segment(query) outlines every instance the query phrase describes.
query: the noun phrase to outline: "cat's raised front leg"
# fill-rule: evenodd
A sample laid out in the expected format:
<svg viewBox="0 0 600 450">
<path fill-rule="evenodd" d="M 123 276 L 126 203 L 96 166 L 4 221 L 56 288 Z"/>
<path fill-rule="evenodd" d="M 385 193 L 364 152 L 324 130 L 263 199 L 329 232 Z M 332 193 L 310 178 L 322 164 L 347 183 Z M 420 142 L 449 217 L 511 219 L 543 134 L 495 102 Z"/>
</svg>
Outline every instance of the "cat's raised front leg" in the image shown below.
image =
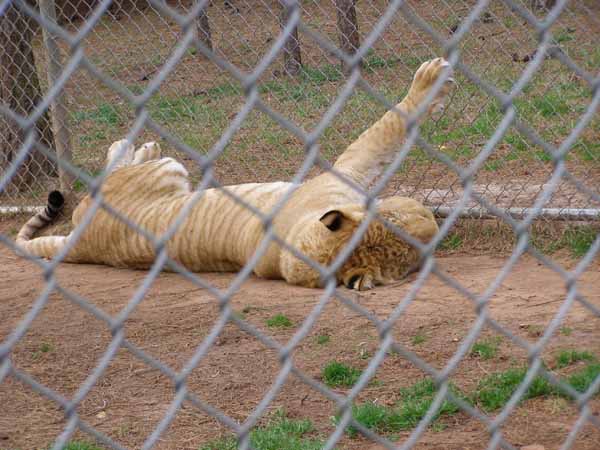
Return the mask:
<svg viewBox="0 0 600 450">
<path fill-rule="evenodd" d="M 438 58 L 423 63 L 416 72 L 408 94 L 406 99 L 412 103 L 409 107 L 409 113 L 414 111 L 423 101 L 436 81 L 441 75 L 444 69 L 449 67 L 449 63 L 443 58 Z M 455 80 L 451 76 L 450 68 L 447 75 L 446 83 L 443 83 L 429 104 L 428 109 L 428 113 L 435 113 L 444 109 L 444 102 Z"/>
<path fill-rule="evenodd" d="M 356 139 L 336 161 L 333 167 L 365 188 L 393 159 L 404 140 L 406 132 L 406 118 L 417 110 L 418 106 L 422 103 L 430 90 L 440 76 L 445 76 L 446 80 L 428 105 L 428 113 L 439 111 L 443 106 L 443 101 L 450 90 L 454 81 L 450 76 L 450 70 L 449 63 L 442 57 L 423 63 L 416 72 L 408 93 L 401 103 L 395 105 L 398 111 L 390 110 L 379 120 Z"/>
</svg>

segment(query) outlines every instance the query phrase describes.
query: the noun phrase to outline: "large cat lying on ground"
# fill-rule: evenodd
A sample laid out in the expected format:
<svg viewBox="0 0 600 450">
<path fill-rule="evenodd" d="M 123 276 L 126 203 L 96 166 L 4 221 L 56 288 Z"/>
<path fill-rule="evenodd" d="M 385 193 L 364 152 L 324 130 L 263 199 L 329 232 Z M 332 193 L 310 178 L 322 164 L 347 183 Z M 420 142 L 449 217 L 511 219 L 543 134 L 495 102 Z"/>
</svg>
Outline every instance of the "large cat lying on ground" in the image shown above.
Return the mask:
<svg viewBox="0 0 600 450">
<path fill-rule="evenodd" d="M 167 245 L 169 255 L 192 271 L 237 271 L 251 258 L 264 236 L 264 224 L 250 211 L 218 189 L 207 189 Z M 363 196 L 331 173 L 324 173 L 305 182 L 296 189 L 273 223 L 278 236 L 313 260 L 327 266 L 346 244 L 366 214 Z M 192 196 L 184 167 L 172 158 L 160 158 L 159 144 L 147 143 L 136 151 L 130 144 L 117 167 L 106 179 L 101 190 L 105 201 L 136 224 L 156 236 L 161 236 Z M 378 221 L 373 220 L 361 241 L 336 274 L 337 281 L 353 289 L 364 290 L 402 278 L 418 263 L 419 253 Z M 64 261 L 78 263 L 100 263 L 118 267 L 147 268 L 155 261 L 155 250 L 151 242 L 105 210 L 100 209 L 68 254 Z M 335 163 L 335 169 L 364 188 L 391 160 L 405 137 L 405 118 L 393 111 L 389 111 L 348 147 Z M 378 214 L 422 242 L 428 242 L 438 230 L 433 214 L 417 201 L 400 196 L 379 200 Z M 319 272 L 273 242 L 254 268 L 255 275 L 267 278 L 283 278 L 290 283 L 311 287 L 323 286 Z M 50 194 L 48 207 L 24 224 L 17 237 L 17 244 L 30 254 L 51 259 L 69 242 L 70 236 L 33 237 L 36 232 L 54 219 L 63 203 L 62 195 L 56 191 Z M 441 57 L 423 64 L 417 71 L 408 94 L 396 107 L 408 115 L 415 110 L 448 63 Z M 227 190 L 266 214 L 292 185 L 283 182 L 227 186 Z M 88 194 L 73 212 L 73 224 L 77 227 L 92 201 Z M 441 106 L 453 80 L 449 78 L 429 107 L 430 111 Z M 107 159 L 109 163 L 127 141 L 118 141 L 110 147 Z"/>
</svg>

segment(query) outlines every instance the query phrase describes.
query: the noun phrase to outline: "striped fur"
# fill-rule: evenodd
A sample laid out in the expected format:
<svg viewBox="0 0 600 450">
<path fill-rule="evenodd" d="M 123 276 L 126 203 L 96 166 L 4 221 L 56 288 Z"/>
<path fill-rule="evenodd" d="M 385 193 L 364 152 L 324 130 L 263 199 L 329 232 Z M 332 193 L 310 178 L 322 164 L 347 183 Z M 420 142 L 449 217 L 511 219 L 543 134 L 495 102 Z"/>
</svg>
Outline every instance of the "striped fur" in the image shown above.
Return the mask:
<svg viewBox="0 0 600 450">
<path fill-rule="evenodd" d="M 53 222 L 59 215 L 64 205 L 64 196 L 58 191 L 53 191 L 49 193 L 46 207 L 40 212 L 36 214 L 24 224 L 17 235 L 16 242 L 22 245 L 25 243 L 30 242 L 37 232 L 41 230 Z M 43 257 L 51 258 L 58 252 L 64 243 L 64 237 L 54 236 L 35 239 L 36 249 L 35 255 Z"/>
<path fill-rule="evenodd" d="M 298 186 L 283 182 L 271 183 L 252 183 L 226 187 L 229 196 L 223 190 L 209 189 L 198 195 L 191 192 L 186 169 L 172 158 L 160 158 L 159 144 L 147 143 L 136 151 L 125 141 L 118 141 L 108 150 L 107 167 L 114 170 L 106 179 L 101 189 L 102 196 L 112 207 L 147 232 L 160 237 L 169 229 L 183 209 L 193 203 L 190 212 L 166 246 L 171 257 L 192 271 L 237 271 L 247 263 L 259 247 L 265 235 L 263 223 L 248 209 L 232 197 L 236 197 L 267 214 L 288 191 L 294 191 L 273 222 L 274 232 L 287 243 L 321 265 L 328 266 L 345 246 L 365 216 L 364 197 L 330 173 L 322 174 Z M 156 258 L 155 248 L 147 239 L 109 212 L 99 209 L 76 243 L 70 236 L 32 238 L 37 231 L 53 219 L 53 210 L 28 222 L 19 233 L 17 243 L 29 253 L 51 259 L 67 244 L 72 245 L 64 261 L 78 263 L 99 263 L 118 267 L 149 268 Z M 379 222 L 373 220 L 362 240 L 336 274 L 337 280 L 351 288 L 363 290 L 404 277 L 418 262 L 418 253 Z M 364 133 L 339 157 L 334 168 L 365 188 L 392 158 L 404 139 L 405 123 L 402 115 L 390 111 Z M 254 268 L 255 275 L 268 278 L 282 278 L 293 284 L 314 287 L 322 286 L 319 272 L 276 243 L 270 243 Z M 417 201 L 399 196 L 379 201 L 378 213 L 422 242 L 428 242 L 439 229 L 431 212 Z M 422 64 L 417 72 L 407 96 L 396 108 L 407 114 L 414 110 L 447 64 L 442 58 Z M 73 213 L 73 225 L 78 226 L 92 201 L 87 195 Z M 438 108 L 450 85 L 449 79 L 430 108 Z"/>
</svg>

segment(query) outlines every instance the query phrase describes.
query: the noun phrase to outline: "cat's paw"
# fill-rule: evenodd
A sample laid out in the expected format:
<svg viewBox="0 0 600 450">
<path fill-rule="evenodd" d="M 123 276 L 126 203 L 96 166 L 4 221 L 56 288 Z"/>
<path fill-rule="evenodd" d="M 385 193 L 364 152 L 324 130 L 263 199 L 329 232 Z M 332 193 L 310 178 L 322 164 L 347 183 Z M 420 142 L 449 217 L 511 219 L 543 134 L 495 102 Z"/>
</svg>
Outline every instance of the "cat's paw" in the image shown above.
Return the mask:
<svg viewBox="0 0 600 450">
<path fill-rule="evenodd" d="M 161 150 L 160 145 L 156 142 L 147 142 L 140 147 L 135 153 L 133 160 L 133 164 L 140 164 L 147 161 L 156 160 L 161 159 Z"/>
<path fill-rule="evenodd" d="M 429 105 L 428 110 L 432 113 L 436 113 L 442 111 L 444 107 L 444 100 L 452 88 L 455 81 L 452 75 L 450 64 L 445 59 L 440 57 L 423 63 L 415 73 L 411 87 L 408 96 L 415 106 L 419 106 L 440 76 L 446 76 L 445 81 L 439 89 Z"/>
<path fill-rule="evenodd" d="M 356 270 L 346 274 L 342 277 L 342 282 L 348 289 L 362 291 L 369 290 L 373 288 L 381 283 L 376 280 L 372 273 L 367 270 Z"/>
<path fill-rule="evenodd" d="M 134 146 L 125 139 L 114 142 L 111 146 L 110 146 L 107 153 L 106 162 L 106 167 L 110 166 L 111 170 L 113 170 L 130 165 L 132 161 L 134 153 Z"/>
</svg>

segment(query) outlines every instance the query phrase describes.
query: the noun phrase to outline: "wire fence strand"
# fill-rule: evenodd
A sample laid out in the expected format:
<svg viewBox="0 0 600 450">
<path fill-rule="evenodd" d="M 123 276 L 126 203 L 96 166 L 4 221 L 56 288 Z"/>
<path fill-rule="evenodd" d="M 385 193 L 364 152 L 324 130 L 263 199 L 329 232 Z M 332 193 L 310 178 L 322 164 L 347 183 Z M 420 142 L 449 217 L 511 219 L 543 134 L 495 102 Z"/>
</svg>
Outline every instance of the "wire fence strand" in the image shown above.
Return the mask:
<svg viewBox="0 0 600 450">
<path fill-rule="evenodd" d="M 576 267 L 567 271 L 533 245 L 530 229 L 538 219 L 600 220 L 600 148 L 599 139 L 600 68 L 598 4 L 581 0 L 415 2 L 407 1 L 184 1 L 78 2 L 44 0 L 42 13 L 25 0 L 0 2 L 0 35 L 12 39 L 0 44 L 11 70 L 0 70 L 0 209 L 38 207 L 49 190 L 68 181 L 76 198 L 91 192 L 92 204 L 72 234 L 71 246 L 83 234 L 97 211 L 103 210 L 145 237 L 156 252 L 156 260 L 131 294 L 126 305 L 111 314 L 60 283 L 56 270 L 71 248 L 64 248 L 53 262 L 24 256 L 11 237 L 0 233 L 1 244 L 40 266 L 46 286 L 0 345 L 0 385 L 15 379 L 61 409 L 65 416 L 52 448 L 63 449 L 80 432 L 111 448 L 125 448 L 80 413 L 82 405 L 122 349 L 172 383 L 173 397 L 140 448 L 153 449 L 177 422 L 178 415 L 191 408 L 214 419 L 234 435 L 239 449 L 258 448 L 252 437 L 287 382 L 297 380 L 336 405 L 334 424 L 322 441 L 322 448 L 335 449 L 349 432 L 386 448 L 415 449 L 448 404 L 485 426 L 489 437 L 480 447 L 511 449 L 520 447 L 504 430 L 519 405 L 543 382 L 575 404 L 580 414 L 560 446 L 575 449 L 577 436 L 584 427 L 600 428 L 600 422 L 591 403 L 600 386 L 598 374 L 583 388 L 578 390 L 547 368 L 541 355 L 575 306 L 581 306 L 591 317 L 600 318 L 600 309 L 578 284 L 600 251 L 600 235 L 593 236 Z M 383 320 L 337 285 L 335 275 L 360 242 L 372 220 L 377 219 L 376 199 L 397 194 L 417 198 L 445 218 L 431 244 L 423 244 L 389 222 L 386 226 L 421 252 L 422 265 L 416 278 Z M 99 191 L 110 169 L 103 166 L 107 147 L 125 135 L 128 142 L 156 140 L 185 163 L 197 192 L 164 234 L 156 237 L 114 208 Z M 265 233 L 254 254 L 225 288 L 218 288 L 170 257 L 165 246 L 209 187 L 218 189 L 263 222 Z M 68 396 L 45 385 L 13 361 L 12 355 L 56 293 L 104 324 L 111 339 L 83 381 Z M 419 111 L 408 117 L 406 139 L 380 177 L 365 190 L 330 165 L 344 148 L 399 98 L 421 62 L 443 54 L 449 62 L 457 82 L 444 111 L 431 122 L 420 124 L 419 119 L 443 85 L 444 77 L 437 81 Z M 278 235 L 273 223 L 300 184 L 315 174 L 327 171 L 365 198 L 366 219 L 328 268 L 312 261 Z M 171 367 L 127 337 L 128 323 L 165 267 L 213 296 L 220 314 L 182 366 Z M 232 300 L 274 242 L 319 272 L 325 288 L 288 342 L 281 343 L 235 313 Z M 249 415 L 242 420 L 201 399 L 188 385 L 194 371 L 205 362 L 227 326 L 236 326 L 279 357 L 278 371 Z M 351 310 L 377 329 L 380 343 L 350 390 L 342 393 L 309 374 L 297 363 L 297 351 L 326 310 L 334 306 Z M 436 367 L 397 338 L 393 332 L 430 279 L 452 288 L 469 301 L 477 315 L 445 364 Z M 423 415 L 397 443 L 385 430 L 371 427 L 357 416 L 356 405 L 392 351 L 432 379 L 434 391 Z M 565 284 L 566 294 L 533 345 L 493 318 L 488 310 L 493 298 L 524 256 L 528 255 Z M 461 217 L 492 218 L 508 227 L 515 240 L 513 250 L 485 290 L 478 292 L 441 269 L 436 253 Z M 494 415 L 455 390 L 453 376 L 487 328 L 494 329 L 528 357 L 528 364 L 507 400 Z M 232 183 L 273 181 L 292 178 L 293 185 L 266 214 L 225 188 Z M 54 46 L 50 56 L 41 41 L 40 27 Z M 352 37 L 340 36 L 339 24 L 347 29 L 352 21 Z M 36 73 L 46 65 L 53 69 L 48 79 Z M 20 29 L 7 26 L 17 19 L 28 26 Z"/>
</svg>

